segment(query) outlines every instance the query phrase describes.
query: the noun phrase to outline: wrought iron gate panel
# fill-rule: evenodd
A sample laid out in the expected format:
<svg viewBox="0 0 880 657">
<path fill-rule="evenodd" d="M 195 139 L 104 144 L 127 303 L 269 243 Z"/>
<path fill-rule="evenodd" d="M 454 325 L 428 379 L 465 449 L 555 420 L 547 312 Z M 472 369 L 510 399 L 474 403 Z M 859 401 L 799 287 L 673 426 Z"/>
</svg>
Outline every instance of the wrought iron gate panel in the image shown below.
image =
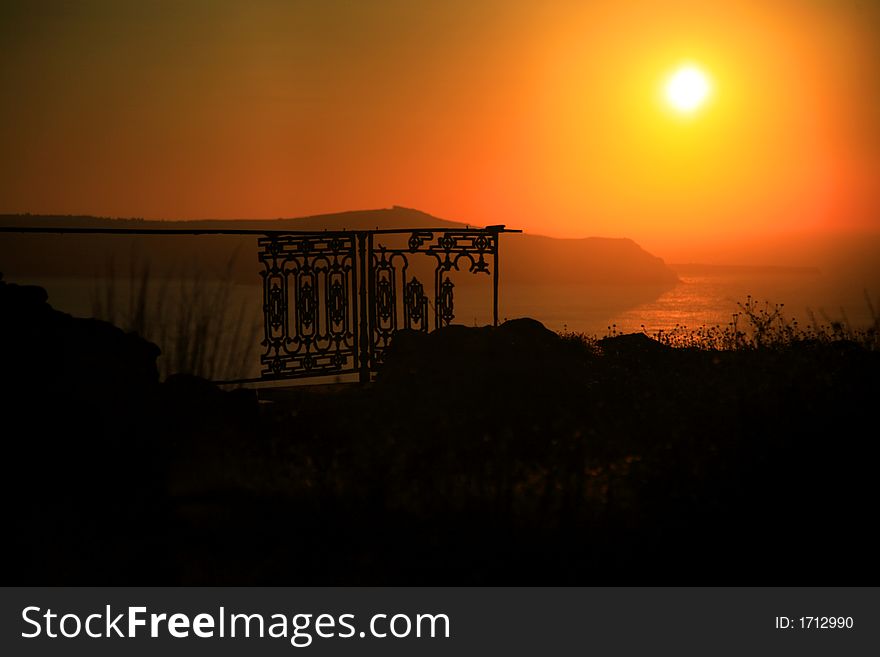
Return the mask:
<svg viewBox="0 0 880 657">
<path fill-rule="evenodd" d="M 292 378 L 359 371 L 356 236 L 352 234 L 317 234 L 311 235 L 273 235 L 258 239 L 259 259 L 265 269 L 260 272 L 263 279 L 264 336 L 262 341 L 261 374 L 262 378 Z"/>
<path fill-rule="evenodd" d="M 278 379 L 359 372 L 362 381 L 380 366 L 395 331 L 402 328 L 426 332 L 450 324 L 455 317 L 453 272 L 490 275 L 489 258 L 494 267 L 493 314 L 497 324 L 497 275 L 499 227 L 485 229 L 328 232 L 308 234 L 272 234 L 258 239 L 263 282 L 264 337 L 262 341 L 261 378 Z M 410 257 L 418 255 L 434 259 L 432 297 L 427 293 L 424 282 L 411 269 Z M 395 236 L 399 244 L 388 243 Z"/>
<path fill-rule="evenodd" d="M 452 271 L 460 271 L 463 264 L 470 273 L 491 273 L 487 258 L 497 256 L 498 232 L 489 230 L 471 229 L 442 231 L 411 230 L 405 245 L 395 248 L 377 242 L 385 237 L 385 233 L 370 235 L 368 240 L 370 307 L 370 349 L 369 359 L 370 369 L 376 369 L 382 362 L 385 349 L 389 346 L 393 334 L 398 328 L 397 300 L 398 296 L 397 278 L 400 273 L 403 302 L 403 328 L 429 332 L 428 307 L 433 306 L 434 329 L 450 324 L 454 318 L 454 284 L 450 275 Z M 423 283 L 415 276 L 409 277 L 409 256 L 423 254 L 435 259 L 432 303 L 425 292 Z"/>
</svg>

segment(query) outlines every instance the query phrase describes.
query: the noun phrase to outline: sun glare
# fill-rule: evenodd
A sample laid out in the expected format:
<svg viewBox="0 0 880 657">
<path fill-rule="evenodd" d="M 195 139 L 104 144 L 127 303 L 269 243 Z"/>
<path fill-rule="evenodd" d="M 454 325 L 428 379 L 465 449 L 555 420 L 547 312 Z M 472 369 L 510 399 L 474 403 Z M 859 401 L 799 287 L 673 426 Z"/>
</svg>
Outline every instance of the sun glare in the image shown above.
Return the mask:
<svg viewBox="0 0 880 657">
<path fill-rule="evenodd" d="M 711 90 L 711 86 L 707 77 L 702 71 L 693 66 L 684 66 L 676 71 L 667 82 L 665 89 L 667 102 L 676 110 L 682 113 L 691 113 L 704 104 Z"/>
</svg>

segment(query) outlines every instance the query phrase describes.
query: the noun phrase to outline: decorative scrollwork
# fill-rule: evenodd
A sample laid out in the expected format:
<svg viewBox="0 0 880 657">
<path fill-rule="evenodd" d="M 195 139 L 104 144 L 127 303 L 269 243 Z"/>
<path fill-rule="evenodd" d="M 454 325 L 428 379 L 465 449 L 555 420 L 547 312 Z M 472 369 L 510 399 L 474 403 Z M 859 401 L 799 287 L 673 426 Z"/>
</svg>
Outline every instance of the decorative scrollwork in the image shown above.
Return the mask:
<svg viewBox="0 0 880 657">
<path fill-rule="evenodd" d="M 314 332 L 316 314 L 318 307 L 318 301 L 316 288 L 314 282 L 314 275 L 310 273 L 302 273 L 298 279 L 296 303 L 297 315 L 297 322 L 300 332 Z"/>
<path fill-rule="evenodd" d="M 396 329 L 396 285 L 395 268 L 388 254 L 383 248 L 374 260 L 371 271 L 374 284 L 373 294 L 375 311 L 375 324 L 377 328 L 391 330 Z"/>
<path fill-rule="evenodd" d="M 453 308 L 453 295 L 454 285 L 448 277 L 444 277 L 440 283 L 436 303 L 437 327 L 449 325 L 454 317 Z"/>
<path fill-rule="evenodd" d="M 426 231 L 412 231 L 411 235 L 408 241 L 409 252 L 417 252 L 424 244 L 428 240 L 433 239 L 433 233 Z"/>
<path fill-rule="evenodd" d="M 275 331 L 279 330 L 283 326 L 287 308 L 283 291 L 278 278 L 269 281 L 270 288 L 268 294 L 267 321 L 268 325 Z"/>
<path fill-rule="evenodd" d="M 346 291 L 342 277 L 335 272 L 328 286 L 327 299 L 328 323 L 335 333 L 339 331 L 338 327 L 345 325 L 347 317 L 348 303 Z"/>
<path fill-rule="evenodd" d="M 428 310 L 428 301 L 424 291 L 424 285 L 415 277 L 404 286 L 404 327 L 408 329 L 415 329 L 427 332 L 428 328 L 427 314 Z"/>
<path fill-rule="evenodd" d="M 393 300 L 394 296 L 393 291 L 393 281 L 382 271 L 382 277 L 377 281 L 376 288 L 376 304 L 377 316 L 382 323 L 390 321 L 394 310 Z"/>
<path fill-rule="evenodd" d="M 490 231 L 470 230 L 462 231 L 446 231 L 440 234 L 435 241 L 431 242 L 433 235 L 425 232 L 414 233 L 410 240 L 411 252 L 414 237 L 418 234 L 420 241 L 417 251 L 426 253 L 435 257 L 438 262 L 438 268 L 448 271 L 454 269 L 459 271 L 461 259 L 466 260 L 469 273 L 490 273 L 487 257 L 494 255 L 497 244 L 498 234 Z"/>
</svg>

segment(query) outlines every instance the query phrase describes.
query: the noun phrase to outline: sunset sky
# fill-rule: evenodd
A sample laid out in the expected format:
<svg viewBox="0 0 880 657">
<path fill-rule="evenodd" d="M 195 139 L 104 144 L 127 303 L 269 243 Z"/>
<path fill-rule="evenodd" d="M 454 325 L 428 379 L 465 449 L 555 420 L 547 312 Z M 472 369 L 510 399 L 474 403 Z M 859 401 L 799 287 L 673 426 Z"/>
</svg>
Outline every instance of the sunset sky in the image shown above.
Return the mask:
<svg viewBox="0 0 880 657">
<path fill-rule="evenodd" d="M 848 231 L 880 228 L 880 131 L 876 120 L 880 99 L 880 3 L 837 0 L 782 0 L 749 2 L 453 0 L 204 2 L 4 2 L 0 11 L 0 212 L 67 213 L 156 218 L 265 218 L 402 205 L 473 224 L 502 223 L 551 236 L 627 236 L 661 252 L 683 245 L 797 231 Z M 663 85 L 683 65 L 697 66 L 712 86 L 704 104 L 688 114 L 677 111 L 664 99 Z"/>
</svg>

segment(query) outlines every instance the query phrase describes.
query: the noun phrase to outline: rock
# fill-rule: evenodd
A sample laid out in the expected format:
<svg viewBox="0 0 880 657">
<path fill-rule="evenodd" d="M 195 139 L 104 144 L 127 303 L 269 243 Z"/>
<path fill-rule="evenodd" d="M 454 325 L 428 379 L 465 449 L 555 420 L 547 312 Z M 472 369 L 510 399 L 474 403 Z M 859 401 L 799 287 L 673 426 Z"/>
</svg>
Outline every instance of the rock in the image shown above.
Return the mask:
<svg viewBox="0 0 880 657">
<path fill-rule="evenodd" d="M 599 340 L 598 344 L 604 355 L 628 361 L 643 361 L 663 357 L 672 351 L 672 347 L 666 346 L 642 333 L 631 333 L 607 337 Z"/>
<path fill-rule="evenodd" d="M 161 352 L 156 345 L 132 333 L 127 333 L 107 322 L 94 319 L 76 318 L 56 310 L 49 305 L 47 292 L 41 287 L 12 284 L 0 280 L 0 360 L 3 364 L 0 385 L 7 388 L 27 386 L 29 394 L 48 394 L 61 393 L 78 399 L 103 400 L 108 403 L 141 394 L 159 384 L 156 360 Z"/>
<path fill-rule="evenodd" d="M 471 327 L 452 325 L 427 334 L 410 331 L 398 331 L 393 338 L 377 378 L 379 385 L 438 386 L 454 391 L 464 391 L 470 394 L 487 389 L 505 389 L 514 386 L 560 385 L 581 372 L 587 351 L 576 344 L 565 341 L 534 319 L 522 318 L 508 321 L 497 327 Z"/>
<path fill-rule="evenodd" d="M 506 338 L 513 344 L 517 343 L 521 346 L 528 346 L 557 344 L 559 340 L 559 335 L 548 329 L 540 322 L 531 318 L 519 318 L 506 321 L 498 327 L 498 333 Z"/>
</svg>

